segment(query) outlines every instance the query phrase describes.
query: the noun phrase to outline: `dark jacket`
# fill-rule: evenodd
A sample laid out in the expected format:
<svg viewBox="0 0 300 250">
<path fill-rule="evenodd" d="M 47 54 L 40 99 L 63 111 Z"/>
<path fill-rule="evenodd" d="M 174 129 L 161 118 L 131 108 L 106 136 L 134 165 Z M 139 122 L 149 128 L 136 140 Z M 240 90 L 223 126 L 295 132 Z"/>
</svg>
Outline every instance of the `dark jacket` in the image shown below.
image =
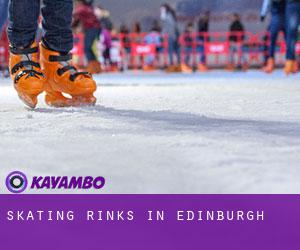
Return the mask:
<svg viewBox="0 0 300 250">
<path fill-rule="evenodd" d="M 209 30 L 209 21 L 205 19 L 201 18 L 200 18 L 198 22 L 198 31 L 199 33 L 204 32 L 208 32 Z"/>
<path fill-rule="evenodd" d="M 74 12 L 73 17 L 73 23 L 81 23 L 83 27 L 84 30 L 94 28 L 99 28 L 100 30 L 100 23 L 94 13 L 93 7 L 92 5 L 82 4 L 78 4 Z"/>
<path fill-rule="evenodd" d="M 234 21 L 230 26 L 230 34 L 231 32 L 229 39 L 232 42 L 237 42 L 242 40 L 240 39 L 244 40 L 244 28 L 243 24 L 240 21 L 236 20 L 238 21 Z M 237 34 L 234 33 L 240 33 L 241 31 L 241 35 Z"/>
</svg>

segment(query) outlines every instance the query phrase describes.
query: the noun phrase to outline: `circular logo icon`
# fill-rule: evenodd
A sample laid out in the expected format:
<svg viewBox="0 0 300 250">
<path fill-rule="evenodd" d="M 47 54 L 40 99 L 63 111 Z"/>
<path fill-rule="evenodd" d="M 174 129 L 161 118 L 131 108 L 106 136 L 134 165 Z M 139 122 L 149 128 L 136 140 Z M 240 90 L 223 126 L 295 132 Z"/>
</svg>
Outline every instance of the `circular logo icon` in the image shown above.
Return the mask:
<svg viewBox="0 0 300 250">
<path fill-rule="evenodd" d="M 6 181 L 6 185 L 9 191 L 13 193 L 21 193 L 25 191 L 27 187 L 28 183 L 26 175 L 23 173 L 18 171 L 14 171 L 7 176 Z"/>
</svg>

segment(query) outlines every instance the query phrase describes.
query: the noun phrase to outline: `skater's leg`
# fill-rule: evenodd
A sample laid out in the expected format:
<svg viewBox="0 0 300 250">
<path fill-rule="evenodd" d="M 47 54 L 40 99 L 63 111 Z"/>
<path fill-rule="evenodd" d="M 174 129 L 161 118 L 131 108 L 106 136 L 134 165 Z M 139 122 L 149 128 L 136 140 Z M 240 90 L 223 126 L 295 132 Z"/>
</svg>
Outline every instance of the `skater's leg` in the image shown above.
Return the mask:
<svg viewBox="0 0 300 250">
<path fill-rule="evenodd" d="M 72 50 L 73 44 L 73 36 L 71 26 L 72 21 L 73 5 L 73 0 L 43 0 L 42 12 L 43 18 L 43 24 L 44 34 L 43 41 L 46 46 L 52 50 L 63 53 L 67 53 Z"/>
<path fill-rule="evenodd" d="M 102 72 L 101 71 L 101 66 L 93 50 L 93 45 L 96 39 L 99 39 L 99 29 L 95 28 L 85 29 L 84 49 L 86 57 L 88 62 L 88 66 L 87 69 L 90 73 L 94 74 Z M 107 58 L 104 59 L 107 60 Z"/>
<path fill-rule="evenodd" d="M 287 54 L 286 56 L 287 60 L 294 60 L 296 59 L 295 50 L 298 32 L 298 27 L 300 23 L 300 2 L 298 1 L 290 1 L 287 3 L 286 14 L 287 18 L 286 19 L 286 34 L 287 42 L 286 40 L 287 46 Z"/>
<path fill-rule="evenodd" d="M 284 31 L 285 13 L 285 4 L 283 3 L 273 3 L 272 6 L 271 12 L 272 16 L 270 25 L 269 29 L 270 35 L 270 45 L 268 50 L 268 54 L 267 56 L 268 58 L 266 66 L 262 69 L 267 73 L 272 73 L 275 67 L 275 55 L 278 35 L 280 31 Z"/>
<path fill-rule="evenodd" d="M 206 72 L 208 70 L 206 64 L 206 56 L 205 47 L 205 43 L 207 39 L 208 38 L 202 37 L 200 37 L 198 41 L 199 43 L 199 60 L 198 70 L 201 72 Z"/>
<path fill-rule="evenodd" d="M 37 97 L 44 89 L 44 77 L 41 71 L 38 58 L 38 49 L 35 43 L 34 43 L 39 13 L 40 4 L 40 0 L 10 0 L 9 5 L 9 18 L 8 35 L 10 43 L 10 58 L 9 63 L 10 73 L 14 82 L 14 86 L 17 91 L 20 98 L 27 106 L 34 108 L 37 103 Z"/>
<path fill-rule="evenodd" d="M 300 23 L 300 1 L 290 0 L 287 2 L 286 11 L 286 41 L 287 47 L 286 60 L 287 58 L 286 65 L 284 71 L 288 74 L 292 73 L 296 73 L 298 70 L 296 59 L 296 54 L 295 50 L 297 39 L 298 31 L 298 27 Z"/>
<path fill-rule="evenodd" d="M 2 30 L 4 25 L 7 20 L 8 12 L 8 0 L 0 0 L 0 38 L 1 36 Z"/>
<path fill-rule="evenodd" d="M 11 46 L 17 48 L 21 47 L 25 48 L 29 46 L 34 42 L 36 33 L 38 26 L 38 19 L 40 11 L 40 0 L 9 0 L 9 13 L 8 36 Z"/>
<path fill-rule="evenodd" d="M 185 52 L 184 59 L 184 63 L 185 65 L 189 65 L 190 61 L 190 49 L 191 48 L 188 47 L 184 48 Z"/>
<path fill-rule="evenodd" d="M 230 49 L 230 65 L 234 67 L 235 67 L 235 63 L 236 65 L 235 60 L 237 50 L 236 45 L 236 44 L 235 42 L 231 42 Z"/>
<path fill-rule="evenodd" d="M 181 68 L 182 72 L 188 73 L 192 73 L 192 68 L 190 66 L 191 57 L 192 53 L 192 47 L 188 46 L 187 46 L 183 48 L 182 48 L 184 52 L 183 59 L 184 62 L 181 64 Z"/>
<path fill-rule="evenodd" d="M 98 34 L 98 30 L 93 28 L 89 29 L 88 28 L 85 32 L 84 47 L 85 54 L 88 61 L 88 62 L 92 61 L 97 60 L 92 48 L 93 44 L 96 39 Z"/>
<path fill-rule="evenodd" d="M 43 3 L 42 12 L 44 20 L 43 22 L 43 26 L 45 33 L 42 44 L 40 45 L 41 55 L 41 63 L 46 79 L 46 84 L 45 88 L 46 92 L 46 103 L 49 105 L 58 107 L 65 106 L 71 106 L 92 105 L 97 101 L 93 94 L 96 90 L 96 84 L 89 73 L 85 72 L 78 72 L 71 62 L 72 57 L 69 53 L 73 45 L 73 37 L 71 27 L 73 4 L 73 0 L 44 0 Z M 71 95 L 73 99 L 65 98 L 62 93 L 65 93 Z"/>
<path fill-rule="evenodd" d="M 173 60 L 174 52 L 174 46 L 175 42 L 174 44 L 174 39 L 169 37 L 168 42 L 168 50 L 169 60 L 169 64 L 172 65 L 174 64 L 174 58 Z"/>
<path fill-rule="evenodd" d="M 270 58 L 274 58 L 275 56 L 277 40 L 279 32 L 284 30 L 285 16 L 284 10 L 282 10 L 282 5 L 276 4 L 274 2 L 272 9 L 272 17 L 270 27 L 270 41 L 269 56 Z"/>
<path fill-rule="evenodd" d="M 181 63 L 181 50 L 179 42 L 176 40 L 175 41 L 175 49 L 177 60 L 177 64 L 180 65 Z"/>
</svg>

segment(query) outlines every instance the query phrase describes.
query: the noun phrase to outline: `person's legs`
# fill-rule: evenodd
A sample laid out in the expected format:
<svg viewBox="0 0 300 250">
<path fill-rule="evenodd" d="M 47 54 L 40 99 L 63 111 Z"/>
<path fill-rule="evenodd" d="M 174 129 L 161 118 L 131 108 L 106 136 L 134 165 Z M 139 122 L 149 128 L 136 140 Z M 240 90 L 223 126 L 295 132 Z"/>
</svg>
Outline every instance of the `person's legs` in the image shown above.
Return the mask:
<svg viewBox="0 0 300 250">
<path fill-rule="evenodd" d="M 204 46 L 201 47 L 201 51 L 200 54 L 201 52 L 200 62 L 204 65 L 206 65 L 206 59 L 205 50 Z"/>
<path fill-rule="evenodd" d="M 295 51 L 296 41 L 297 43 L 298 28 L 300 21 L 300 2 L 298 1 L 290 1 L 287 3 L 286 12 L 286 34 L 287 52 L 286 56 L 287 60 L 295 60 L 296 58 Z"/>
<path fill-rule="evenodd" d="M 85 30 L 84 48 L 85 54 L 88 61 L 88 62 L 97 60 L 92 48 L 94 41 L 97 39 L 98 31 L 97 29 L 90 28 L 92 29 L 89 29 Z"/>
<path fill-rule="evenodd" d="M 246 69 L 247 71 L 249 67 L 247 58 L 246 54 L 247 52 L 245 51 L 245 47 L 243 43 L 240 43 L 239 46 L 238 51 L 239 49 L 239 53 L 241 65 L 242 70 L 246 71 Z"/>
<path fill-rule="evenodd" d="M 205 40 L 207 40 L 207 38 L 201 37 L 198 40 L 198 45 L 199 43 L 198 50 L 199 54 L 200 58 L 199 56 L 199 61 L 198 70 L 201 72 L 206 72 L 208 70 L 206 65 L 206 61 L 205 44 Z"/>
<path fill-rule="evenodd" d="M 21 47 L 25 48 L 29 46 L 34 42 L 37 29 L 38 25 L 38 19 L 40 11 L 40 0 L 9 0 L 9 15 L 8 32 L 8 36 L 10 43 L 12 47 L 20 48 Z"/>
<path fill-rule="evenodd" d="M 278 35 L 280 31 L 284 31 L 285 29 L 285 24 L 284 26 L 285 20 L 285 6 L 284 2 L 281 3 L 273 3 L 272 5 L 271 12 L 272 16 L 270 25 L 269 29 L 270 37 L 270 43 L 268 51 L 267 59 L 267 63 L 265 67 L 262 69 L 267 73 L 272 73 L 275 67 L 275 57 L 277 42 Z"/>
<path fill-rule="evenodd" d="M 177 60 L 177 64 L 180 65 L 181 63 L 181 50 L 179 42 L 176 40 L 174 42 L 174 46 L 176 54 Z"/>
<path fill-rule="evenodd" d="M 84 49 L 85 53 L 88 63 L 87 69 L 90 73 L 94 74 L 102 72 L 101 71 L 101 66 L 93 50 L 93 45 L 96 39 L 99 39 L 99 35 L 100 35 L 99 29 L 96 28 L 86 29 L 85 32 Z M 107 60 L 107 58 L 103 58 L 106 60 Z"/>
<path fill-rule="evenodd" d="M 232 42 L 230 46 L 230 63 L 234 68 L 236 65 L 235 61 L 236 54 L 238 50 L 237 49 L 237 44 L 236 42 Z"/>
<path fill-rule="evenodd" d="M 192 47 L 187 46 L 187 47 L 182 48 L 184 52 L 183 59 L 184 63 L 181 64 L 181 70 L 184 72 L 188 73 L 192 73 L 193 71 L 191 67 L 190 66 L 191 57 L 192 53 Z"/>
<path fill-rule="evenodd" d="M 3 27 L 7 20 L 8 12 L 8 0 L 0 0 L 0 38 L 1 36 L 1 35 Z"/>
<path fill-rule="evenodd" d="M 189 47 L 185 47 L 184 50 L 184 64 L 189 65 L 190 61 L 190 55 L 191 51 L 190 53 L 191 48 Z"/>
<path fill-rule="evenodd" d="M 174 58 L 173 60 L 174 52 L 174 39 L 169 37 L 168 42 L 168 47 L 169 61 L 169 65 L 173 65 L 174 63 Z"/>
<path fill-rule="evenodd" d="M 283 8 L 282 10 L 283 6 L 280 4 L 278 4 L 274 3 L 272 7 L 272 17 L 270 27 L 270 40 L 269 55 L 267 55 L 271 58 L 274 58 L 275 56 L 277 41 L 278 35 L 280 31 L 284 31 L 285 15 Z"/>
<path fill-rule="evenodd" d="M 43 26 L 44 32 L 43 41 L 45 45 L 49 48 L 58 52 L 64 53 L 68 53 L 72 49 L 73 45 L 73 36 L 71 26 L 72 21 L 73 5 L 73 0 L 43 0 L 42 12 L 43 18 Z M 33 1 L 31 0 L 25 0 L 28 1 Z M 33 0 L 36 1 L 40 0 Z"/>
</svg>

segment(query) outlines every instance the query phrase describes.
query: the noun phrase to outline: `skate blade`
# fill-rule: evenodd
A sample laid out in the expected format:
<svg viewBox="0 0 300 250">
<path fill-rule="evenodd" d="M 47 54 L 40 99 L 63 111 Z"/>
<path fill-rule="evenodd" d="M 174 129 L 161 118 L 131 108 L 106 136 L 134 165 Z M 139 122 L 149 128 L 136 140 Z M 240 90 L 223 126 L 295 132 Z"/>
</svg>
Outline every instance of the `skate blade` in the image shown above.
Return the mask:
<svg viewBox="0 0 300 250">
<path fill-rule="evenodd" d="M 97 99 L 93 96 L 86 97 L 82 96 L 78 97 L 79 96 L 74 97 L 73 95 L 72 99 L 73 105 L 71 106 L 78 107 L 84 107 L 95 106 L 95 105 L 97 101 Z"/>
<path fill-rule="evenodd" d="M 93 96 L 86 97 L 82 96 L 74 96 L 71 98 L 63 97 L 62 99 L 61 97 L 56 99 L 52 97 L 50 100 L 50 98 L 46 96 L 46 104 L 51 107 L 58 108 L 77 107 L 82 107 L 95 106 L 97 99 Z"/>
<path fill-rule="evenodd" d="M 36 107 L 37 103 L 37 97 L 32 97 L 24 94 L 18 93 L 19 98 L 28 108 L 33 109 Z"/>
</svg>

